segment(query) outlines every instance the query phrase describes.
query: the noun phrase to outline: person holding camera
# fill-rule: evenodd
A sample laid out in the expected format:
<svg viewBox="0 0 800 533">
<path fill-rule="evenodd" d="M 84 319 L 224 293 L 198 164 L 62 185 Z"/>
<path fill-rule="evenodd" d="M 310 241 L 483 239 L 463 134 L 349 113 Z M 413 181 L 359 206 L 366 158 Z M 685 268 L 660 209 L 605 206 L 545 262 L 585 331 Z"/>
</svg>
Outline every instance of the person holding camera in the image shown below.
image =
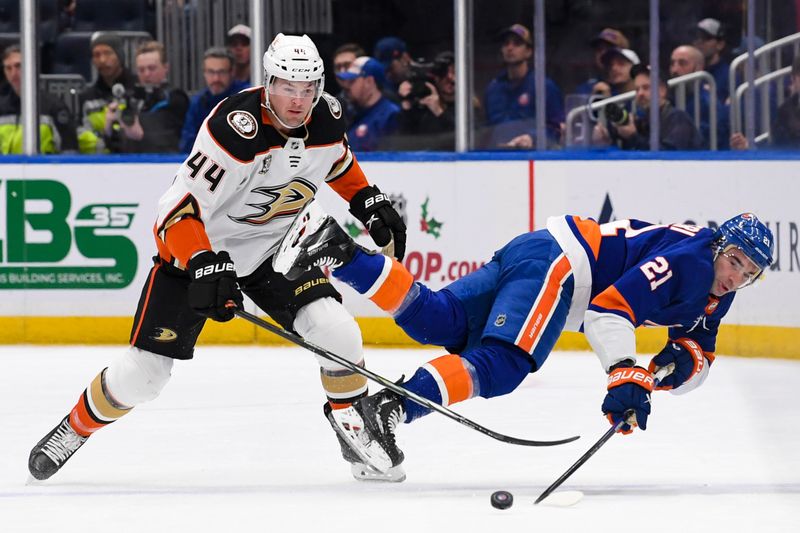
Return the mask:
<svg viewBox="0 0 800 533">
<path fill-rule="evenodd" d="M 451 151 L 455 149 L 455 60 L 453 52 L 445 51 L 437 55 L 432 63 L 424 65 L 424 70 L 414 73 L 410 79 L 401 83 L 398 92 L 401 99 L 401 110 L 398 116 L 398 135 L 392 137 L 392 148 L 403 150 L 436 150 Z"/>
<path fill-rule="evenodd" d="M 114 32 L 95 32 L 92 36 L 90 43 L 93 66 L 97 72 L 97 78 L 94 83 L 83 91 L 79 98 L 81 112 L 80 125 L 78 129 L 78 143 L 80 152 L 90 154 L 107 152 L 104 138 L 106 106 L 113 101 L 112 87 L 120 84 L 125 91 L 131 90 L 137 81 L 131 72 L 126 68 L 123 50 L 123 40 Z"/>
<path fill-rule="evenodd" d="M 157 41 L 144 42 L 137 50 L 135 59 L 138 83 L 132 90 L 126 91 L 122 85 L 112 85 L 113 99 L 106 108 L 104 131 L 106 144 L 113 153 L 178 153 L 180 136 L 189 102 L 188 96 L 180 89 L 170 88 L 167 82 L 169 69 L 163 44 Z"/>
<path fill-rule="evenodd" d="M 346 96 L 353 104 L 355 111 L 354 119 L 347 131 L 347 135 L 350 147 L 356 152 L 373 151 L 378 150 L 385 138 L 396 130 L 397 118 L 400 108 L 383 94 L 382 90 L 386 83 L 383 65 L 374 58 L 367 56 L 361 56 L 356 59 L 346 71 L 335 73 Z"/>
<path fill-rule="evenodd" d="M 598 121 L 593 131 L 593 141 L 595 145 L 613 145 L 625 150 L 650 150 L 650 133 L 649 110 L 651 104 L 650 89 L 650 67 L 639 64 L 631 68 L 636 94 L 635 98 L 636 110 L 635 115 L 616 104 L 608 104 L 605 111 L 606 125 Z M 666 76 L 659 75 L 660 142 L 659 150 L 698 150 L 703 148 L 703 139 L 687 112 L 674 108 L 667 98 Z"/>
</svg>

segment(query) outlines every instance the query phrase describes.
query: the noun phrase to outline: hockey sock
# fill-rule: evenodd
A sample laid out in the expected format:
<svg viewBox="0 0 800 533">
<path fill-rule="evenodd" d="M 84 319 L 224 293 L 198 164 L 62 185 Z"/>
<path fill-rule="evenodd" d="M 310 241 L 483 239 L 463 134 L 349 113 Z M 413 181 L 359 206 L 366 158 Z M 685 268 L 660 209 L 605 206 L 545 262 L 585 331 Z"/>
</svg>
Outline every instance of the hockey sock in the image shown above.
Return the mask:
<svg viewBox="0 0 800 533">
<path fill-rule="evenodd" d="M 119 405 L 110 398 L 106 390 L 105 381 L 105 375 L 106 369 L 103 369 L 94 379 L 83 393 L 70 413 L 69 422 L 75 432 L 84 437 L 90 436 L 96 431 L 115 421 L 128 413 L 131 409 Z"/>
<path fill-rule="evenodd" d="M 468 399 L 479 394 L 479 383 L 474 376 L 474 370 L 468 361 L 455 354 L 449 354 L 430 361 L 418 369 L 409 381 L 403 384 L 407 389 L 438 404 L 446 406 Z M 405 397 L 403 401 L 407 424 L 415 419 L 428 414 L 430 410 Z"/>
<path fill-rule="evenodd" d="M 347 264 L 333 271 L 333 275 L 366 296 L 382 309 L 393 315 L 402 305 L 413 283 L 413 276 L 395 259 L 379 254 L 375 255 L 369 254 L 357 249 L 352 260 Z"/>
<path fill-rule="evenodd" d="M 321 366 L 320 370 L 322 385 L 326 392 L 329 403 L 333 409 L 340 409 L 349 407 L 352 403 L 359 399 L 367 396 L 368 390 L 367 378 L 366 377 L 346 369 L 327 369 Z M 363 359 L 357 366 L 364 367 Z"/>
</svg>

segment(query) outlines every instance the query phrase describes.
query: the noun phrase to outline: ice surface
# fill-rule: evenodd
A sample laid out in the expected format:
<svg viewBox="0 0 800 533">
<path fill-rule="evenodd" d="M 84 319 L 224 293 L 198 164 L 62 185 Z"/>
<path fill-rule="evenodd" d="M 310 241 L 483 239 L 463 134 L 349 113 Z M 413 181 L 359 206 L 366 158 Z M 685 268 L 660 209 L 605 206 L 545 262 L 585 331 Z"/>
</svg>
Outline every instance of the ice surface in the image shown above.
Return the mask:
<svg viewBox="0 0 800 533">
<path fill-rule="evenodd" d="M 604 376 L 595 357 L 586 353 L 556 353 L 513 394 L 491 400 L 475 399 L 453 408 L 491 429 L 520 437 L 546 439 L 582 434 L 579 441 L 554 448 L 527 448 L 501 443 L 436 414 L 400 428 L 397 440 L 405 452 L 408 478 L 403 484 L 366 484 L 353 481 L 322 411 L 323 398 L 315 358 L 301 348 L 199 347 L 194 362 L 176 362 L 172 379 L 160 397 L 95 435 L 56 476 L 41 484 L 25 486 L 29 449 L 62 418 L 97 372 L 125 348 L 118 347 L 5 347 L 0 353 L 0 532 L 274 532 L 315 531 L 326 533 L 575 531 L 606 532 L 800 532 L 800 413 L 796 392 L 800 379 L 800 362 L 719 356 L 704 386 L 685 396 L 655 393 L 649 430 L 629 436 L 616 435 L 562 486 L 562 490 L 582 490 L 586 496 L 572 508 L 533 507 L 532 501 L 608 428 L 598 409 L 604 394 Z M 412 372 L 441 351 L 367 349 L 369 368 L 393 379 Z M 501 488 L 514 493 L 514 506 L 504 512 L 490 507 L 490 493 Z"/>
</svg>

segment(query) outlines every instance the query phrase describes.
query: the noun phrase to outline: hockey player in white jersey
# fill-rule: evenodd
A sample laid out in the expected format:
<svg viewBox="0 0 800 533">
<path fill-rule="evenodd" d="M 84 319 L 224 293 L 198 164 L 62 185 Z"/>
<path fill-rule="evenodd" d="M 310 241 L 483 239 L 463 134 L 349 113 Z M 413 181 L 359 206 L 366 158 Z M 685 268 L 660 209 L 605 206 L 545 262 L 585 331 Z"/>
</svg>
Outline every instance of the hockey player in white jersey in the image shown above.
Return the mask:
<svg viewBox="0 0 800 533">
<path fill-rule="evenodd" d="M 234 308 L 242 306 L 242 292 L 282 326 L 358 365 L 363 365 L 362 339 L 358 325 L 340 303 L 341 297 L 318 267 L 292 282 L 273 270 L 270 258 L 298 212 L 310 201 L 324 182 L 350 203 L 350 212 L 367 227 L 374 241 L 381 246 L 393 245 L 396 258 L 403 259 L 406 227 L 386 196 L 368 183 L 347 142 L 339 101 L 324 92 L 323 63 L 311 38 L 278 34 L 264 55 L 265 85 L 243 91 L 224 100 L 207 116 L 190 154 L 179 169 L 173 183 L 160 200 L 154 231 L 158 252 L 142 292 L 131 332 L 130 347 L 95 377 L 66 417 L 31 450 L 28 467 L 33 477 L 42 480 L 54 475 L 93 433 L 127 414 L 133 407 L 157 397 L 170 378 L 174 359 L 192 359 L 194 346 L 207 318 L 223 322 L 234 318 Z M 326 394 L 325 413 L 332 425 L 338 414 L 367 393 L 366 378 L 320 358 L 322 384 Z M 381 474 L 369 470 L 343 445 L 342 452 L 357 478 L 400 480 L 403 471 Z"/>
</svg>

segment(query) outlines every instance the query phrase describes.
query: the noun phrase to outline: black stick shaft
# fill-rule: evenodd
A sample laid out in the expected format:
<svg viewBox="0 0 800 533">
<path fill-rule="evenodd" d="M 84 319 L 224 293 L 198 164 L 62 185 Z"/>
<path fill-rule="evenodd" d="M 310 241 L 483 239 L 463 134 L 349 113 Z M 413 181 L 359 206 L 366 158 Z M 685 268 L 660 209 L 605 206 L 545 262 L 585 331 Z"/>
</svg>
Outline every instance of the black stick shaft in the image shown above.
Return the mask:
<svg viewBox="0 0 800 533">
<path fill-rule="evenodd" d="M 563 444 L 577 440 L 578 436 L 553 441 L 531 440 L 513 437 L 498 433 L 483 426 L 441 405 L 431 401 L 367 369 L 363 368 L 340 356 L 313 344 L 294 334 L 270 323 L 246 311 L 237 309 L 235 314 L 261 328 L 271 332 L 326 359 L 334 362 L 356 373 L 360 374 L 389 389 L 427 408 L 437 412 L 451 419 L 497 440 L 508 443 L 526 446 L 551 446 Z"/>
<path fill-rule="evenodd" d="M 635 414 L 634 409 L 630 409 L 625 412 L 622 420 L 607 430 L 596 443 L 571 466 L 536 499 L 534 504 L 538 504 L 548 496 L 565 481 L 606 443 L 624 424 L 631 422 Z M 654 380 L 654 386 L 658 386 L 660 380 L 670 374 L 674 369 L 674 363 L 670 363 L 657 371 Z"/>
</svg>

